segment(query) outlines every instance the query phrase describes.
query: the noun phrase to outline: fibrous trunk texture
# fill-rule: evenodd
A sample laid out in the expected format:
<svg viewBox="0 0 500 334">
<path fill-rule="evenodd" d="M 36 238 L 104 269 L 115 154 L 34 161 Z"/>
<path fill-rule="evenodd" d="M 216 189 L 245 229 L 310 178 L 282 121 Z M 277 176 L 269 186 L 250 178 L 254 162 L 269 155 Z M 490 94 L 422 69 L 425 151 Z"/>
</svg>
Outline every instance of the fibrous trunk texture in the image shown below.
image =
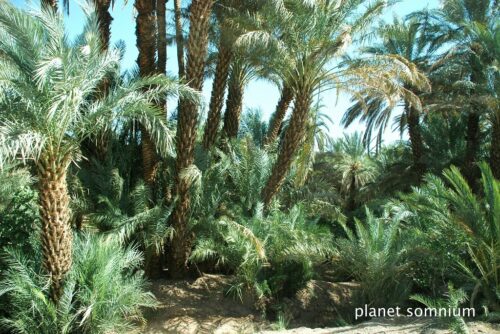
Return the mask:
<svg viewBox="0 0 500 334">
<path fill-rule="evenodd" d="M 496 178 L 500 180 L 500 111 L 497 111 L 493 118 L 492 134 L 490 152 L 490 165 L 492 169 L 493 174 Z"/>
<path fill-rule="evenodd" d="M 177 155 L 176 164 L 175 194 L 178 201 L 172 214 L 172 223 L 175 232 L 171 244 L 171 249 L 169 253 L 169 262 L 170 274 L 174 277 L 182 277 L 187 273 L 189 256 L 192 249 L 193 237 L 188 225 L 188 218 L 190 206 L 189 181 L 181 175 L 194 161 L 194 150 L 198 117 L 198 105 L 194 102 L 187 100 L 180 100 L 181 107 L 178 117 L 176 148 Z M 191 88 L 201 92 L 208 44 L 209 20 L 214 0 L 199 0 L 192 2 L 190 16 L 190 30 L 187 48 L 188 56 L 186 80 Z"/>
<path fill-rule="evenodd" d="M 229 139 L 236 138 L 238 134 L 239 127 L 243 101 L 243 87 L 242 83 L 238 80 L 236 74 L 235 76 L 234 71 L 230 78 L 229 82 L 228 95 L 226 103 L 226 110 L 224 116 L 223 134 Z"/>
<path fill-rule="evenodd" d="M 174 0 L 174 17 L 175 21 L 176 43 L 179 78 L 184 78 L 185 74 L 184 51 L 184 42 L 182 25 L 181 4 L 181 0 Z"/>
<path fill-rule="evenodd" d="M 464 174 L 470 186 L 474 189 L 476 188 L 476 184 L 475 180 L 478 175 L 477 159 L 477 155 L 479 150 L 480 144 L 480 118 L 478 114 L 474 112 L 469 113 L 467 121 L 467 127 L 466 148 L 464 166 Z"/>
<path fill-rule="evenodd" d="M 52 154 L 44 154 L 37 165 L 37 169 L 39 180 L 39 207 L 42 223 L 41 236 L 43 259 L 43 266 L 51 279 L 50 297 L 56 304 L 59 300 L 63 291 L 63 281 L 66 273 L 70 270 L 72 262 L 72 233 L 70 225 L 70 217 L 69 198 L 66 180 L 66 174 L 68 166 L 68 159 L 58 159 Z"/>
<path fill-rule="evenodd" d="M 219 47 L 219 51 L 215 74 L 210 101 L 208 118 L 205 126 L 203 144 L 205 149 L 210 149 L 214 144 L 216 140 L 220 122 L 225 90 L 226 90 L 227 82 L 232 54 L 230 48 L 225 47 L 221 41 Z"/>
<path fill-rule="evenodd" d="M 310 92 L 306 90 L 297 95 L 293 112 L 291 118 L 289 126 L 287 127 L 282 146 L 279 153 L 278 159 L 273 167 L 271 175 L 262 191 L 261 197 L 266 208 L 268 208 L 274 196 L 277 194 L 289 171 L 294 157 L 304 136 L 307 123 L 308 115 L 311 102 L 311 96 Z"/>
<path fill-rule="evenodd" d="M 136 26 L 136 31 L 137 45 L 139 52 L 138 58 L 139 72 L 141 77 L 152 75 L 156 71 L 155 56 L 156 51 L 155 0 L 136 0 L 134 5 L 137 11 Z M 143 166 L 144 180 L 149 186 L 153 185 L 154 178 L 157 162 L 155 147 L 149 135 L 145 129 L 141 126 L 142 138 L 142 149 Z"/>
<path fill-rule="evenodd" d="M 275 112 L 272 117 L 270 121 L 270 125 L 265 140 L 264 145 L 268 145 L 273 143 L 277 138 L 283 122 L 285 116 L 289 106 L 293 99 L 293 94 L 292 90 L 288 87 L 284 86 L 282 90 L 280 99 L 277 104 Z"/>
<path fill-rule="evenodd" d="M 113 19 L 109 12 L 110 5 L 112 0 L 94 0 L 94 3 L 98 20 L 101 43 L 102 50 L 108 50 L 110 42 L 110 38 L 111 32 L 110 33 L 111 24 Z"/>
<path fill-rule="evenodd" d="M 420 119 L 418 110 L 414 108 L 407 104 L 405 107 L 405 112 L 406 112 L 409 136 L 412 151 L 413 161 L 413 167 L 420 180 L 424 174 L 426 169 L 425 165 L 422 160 L 424 149 L 423 139 L 420 128 Z"/>
</svg>

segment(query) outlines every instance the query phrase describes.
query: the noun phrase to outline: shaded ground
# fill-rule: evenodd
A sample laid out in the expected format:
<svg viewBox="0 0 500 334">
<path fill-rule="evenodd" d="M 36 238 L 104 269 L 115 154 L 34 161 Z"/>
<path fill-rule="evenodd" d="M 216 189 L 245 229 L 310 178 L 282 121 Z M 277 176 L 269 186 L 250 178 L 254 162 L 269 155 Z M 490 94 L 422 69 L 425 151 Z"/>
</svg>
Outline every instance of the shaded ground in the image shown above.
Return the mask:
<svg viewBox="0 0 500 334">
<path fill-rule="evenodd" d="M 225 295 L 231 283 L 231 277 L 219 275 L 205 275 L 193 282 L 157 280 L 153 284 L 152 291 L 160 303 L 158 308 L 147 313 L 148 324 L 139 333 L 150 334 L 177 333 L 182 334 L 207 333 L 221 334 L 244 333 L 323 334 L 383 334 L 410 334 L 423 333 L 446 334 L 451 332 L 444 330 L 428 330 L 429 321 L 402 318 L 394 319 L 376 319 L 355 326 L 335 327 L 339 322 L 341 312 L 345 314 L 352 306 L 349 301 L 357 286 L 352 283 L 331 283 L 320 281 L 312 281 L 293 298 L 285 301 L 283 308 L 288 317 L 288 325 L 296 329 L 277 331 L 270 331 L 276 326 L 265 319 L 255 310 L 251 299 L 243 303 Z M 500 334 L 500 327 L 480 322 L 469 323 L 470 334 Z"/>
</svg>

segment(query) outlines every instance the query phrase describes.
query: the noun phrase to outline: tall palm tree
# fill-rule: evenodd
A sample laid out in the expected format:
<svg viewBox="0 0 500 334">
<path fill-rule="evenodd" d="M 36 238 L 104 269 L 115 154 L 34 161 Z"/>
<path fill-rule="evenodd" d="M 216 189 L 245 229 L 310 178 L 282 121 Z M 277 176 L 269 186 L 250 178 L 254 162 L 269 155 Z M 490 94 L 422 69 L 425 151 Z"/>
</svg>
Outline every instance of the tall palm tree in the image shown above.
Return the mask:
<svg viewBox="0 0 500 334">
<path fill-rule="evenodd" d="M 119 82 L 120 68 L 120 51 L 112 49 L 102 53 L 96 16 L 90 16 L 87 30 L 75 44 L 69 44 L 64 32 L 62 15 L 55 13 L 51 10 L 44 10 L 34 17 L 3 2 L 0 6 L 0 52 L 3 56 L 0 65 L 1 89 L 13 96 L 5 107 L 1 108 L 2 116 L 0 123 L 0 167 L 8 160 L 20 159 L 24 160 L 31 159 L 38 177 L 39 195 L 39 209 L 42 223 L 41 236 L 43 265 L 51 280 L 51 298 L 57 302 L 61 295 L 64 278 L 72 264 L 72 232 L 70 226 L 71 211 L 66 178 L 70 164 L 79 158 L 81 142 L 86 138 L 123 120 L 138 120 L 154 137 L 156 145 L 164 152 L 171 150 L 173 139 L 161 117 L 161 112 L 152 104 L 164 95 L 179 90 L 180 86 L 172 80 L 162 76 L 155 76 L 110 86 L 109 94 L 99 100 L 90 99 L 105 77 L 111 76 Z M 157 87 L 153 90 L 144 90 L 152 85 Z"/>
<path fill-rule="evenodd" d="M 432 55 L 439 49 L 441 43 L 434 43 L 435 39 L 430 39 L 426 30 L 427 24 L 415 18 L 404 21 L 395 18 L 393 24 L 382 24 L 376 31 L 381 40 L 380 44 L 365 48 L 364 52 L 369 55 L 397 55 L 416 65 L 421 71 L 426 71 L 429 67 Z M 371 135 L 375 127 L 379 128 L 377 139 L 377 147 L 381 144 L 382 135 L 388 124 L 393 118 L 394 108 L 377 99 L 368 99 L 354 104 L 343 116 L 342 124 L 346 127 L 352 124 L 357 118 L 367 124 L 367 129 L 365 133 L 365 144 L 368 145 L 371 141 Z M 426 166 L 422 160 L 424 152 L 424 144 L 420 127 L 420 116 L 422 109 L 417 105 L 412 104 L 412 101 L 404 100 L 398 124 L 402 133 L 407 127 L 413 156 L 413 168 L 421 178 L 425 172 Z M 413 91 L 415 95 L 420 95 L 422 92 L 406 83 L 408 89 Z"/>
<path fill-rule="evenodd" d="M 137 12 L 136 23 L 136 31 L 137 47 L 139 51 L 137 62 L 139 66 L 139 73 L 141 77 L 150 76 L 156 72 L 156 65 L 155 63 L 156 51 L 155 0 L 136 0 L 134 6 Z M 156 170 L 157 162 L 156 150 L 153 144 L 149 134 L 145 129 L 141 127 L 141 133 L 143 168 L 143 177 L 145 181 L 149 186 L 153 185 Z"/>
<path fill-rule="evenodd" d="M 103 50 L 107 50 L 109 48 L 111 32 L 111 24 L 113 19 L 109 11 L 110 6 L 114 4 L 114 0 L 93 0 L 96 12 L 98 18 L 101 43 Z"/>
<path fill-rule="evenodd" d="M 499 9 L 498 0 L 479 0 L 475 1 L 461 0 L 445 0 L 440 11 L 436 15 L 436 25 L 444 31 L 455 45 L 446 56 L 449 63 L 451 58 L 460 58 L 462 67 L 468 75 L 461 82 L 468 82 L 469 94 L 467 128 L 467 141 L 464 165 L 464 174 L 471 185 L 475 188 L 475 181 L 479 175 L 479 170 L 477 166 L 478 153 L 480 146 L 481 117 L 485 108 L 481 101 L 485 88 L 488 84 L 488 77 L 481 61 L 481 52 L 476 48 L 481 44 L 479 36 L 470 27 L 476 25 L 480 25 L 491 28 L 498 17 Z"/>
<path fill-rule="evenodd" d="M 284 136 L 279 154 L 271 175 L 262 193 L 262 200 L 267 207 L 280 188 L 292 164 L 293 159 L 303 139 L 312 100 L 315 92 L 322 88 L 334 88 L 350 92 L 356 91 L 362 87 L 366 90 L 373 86 L 380 95 L 385 91 L 391 90 L 393 94 L 389 98 L 412 93 L 402 88 L 393 78 L 399 78 L 403 72 L 411 79 L 421 78 L 418 72 L 403 60 L 393 61 L 393 57 L 387 56 L 363 60 L 361 65 L 355 68 L 341 68 L 332 64 L 339 56 L 352 37 L 361 31 L 387 6 L 387 1 L 374 1 L 370 6 L 364 7 L 365 2 L 361 0 L 342 2 L 321 1 L 309 2 L 297 0 L 283 3 L 273 9 L 264 12 L 265 17 L 255 23 L 263 28 L 246 34 L 239 38 L 239 43 L 247 45 L 249 49 L 253 45 L 272 50 L 276 56 L 269 59 L 268 68 L 274 68 L 286 86 L 291 88 L 295 97 L 294 107 L 289 124 Z"/>
<path fill-rule="evenodd" d="M 188 219 L 190 207 L 189 180 L 183 175 L 192 164 L 194 160 L 194 149 L 197 131 L 198 114 L 198 105 L 192 101 L 181 99 L 177 125 L 176 150 L 177 155 L 175 169 L 176 173 L 174 192 L 177 202 L 172 214 L 172 225 L 175 231 L 171 244 L 169 264 L 172 276 L 184 276 L 188 268 L 188 261 L 192 246 L 193 239 L 188 224 Z M 187 48 L 188 58 L 186 76 L 186 80 L 191 88 L 197 91 L 202 91 L 203 78 L 207 52 L 209 27 L 211 13 L 214 2 L 213 0 L 199 0 L 192 3 L 190 11 L 190 28 Z"/>
</svg>

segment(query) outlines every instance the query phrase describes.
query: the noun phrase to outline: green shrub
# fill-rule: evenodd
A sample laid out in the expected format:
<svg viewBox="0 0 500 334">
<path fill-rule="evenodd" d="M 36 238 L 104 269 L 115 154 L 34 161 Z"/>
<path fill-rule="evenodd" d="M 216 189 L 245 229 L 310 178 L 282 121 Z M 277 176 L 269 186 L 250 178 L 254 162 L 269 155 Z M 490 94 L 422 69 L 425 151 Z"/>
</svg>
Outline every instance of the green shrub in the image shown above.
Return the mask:
<svg viewBox="0 0 500 334">
<path fill-rule="evenodd" d="M 9 265 L 5 278 L 0 285 L 0 296 L 5 297 L 10 303 L 9 314 L 7 318 L 2 319 L 1 324 L 4 328 L 20 333 L 50 334 L 55 333 L 98 333 L 123 332 L 134 329 L 138 322 L 144 321 L 141 311 L 141 307 L 153 307 L 155 303 L 154 296 L 145 291 L 145 281 L 138 269 L 142 261 L 142 255 L 133 248 L 122 249 L 116 241 L 92 235 L 83 235 L 75 239 L 73 265 L 64 283 L 64 292 L 58 304 L 54 304 L 48 296 L 49 280 L 35 264 L 40 262 L 30 259 L 17 251 L 8 251 L 6 260 Z"/>
</svg>

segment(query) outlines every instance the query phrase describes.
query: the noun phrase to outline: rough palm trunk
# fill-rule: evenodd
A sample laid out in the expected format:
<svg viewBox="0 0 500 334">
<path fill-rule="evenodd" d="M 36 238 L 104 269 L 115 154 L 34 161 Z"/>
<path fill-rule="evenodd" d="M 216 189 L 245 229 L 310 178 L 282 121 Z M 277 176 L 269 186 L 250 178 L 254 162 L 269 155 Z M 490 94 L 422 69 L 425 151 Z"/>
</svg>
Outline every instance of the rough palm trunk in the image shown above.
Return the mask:
<svg viewBox="0 0 500 334">
<path fill-rule="evenodd" d="M 155 57 L 156 45 L 155 8 L 155 4 L 154 0 L 136 0 L 134 5 L 137 11 L 136 26 L 136 31 L 137 45 L 139 52 L 138 58 L 139 72 L 141 77 L 152 75 L 156 71 Z M 149 135 L 145 129 L 141 127 L 142 137 L 142 150 L 144 181 L 152 187 L 154 178 L 157 161 L 156 153 L 154 145 L 151 140 Z"/>
<path fill-rule="evenodd" d="M 405 108 L 405 112 L 407 117 L 408 130 L 409 134 L 409 138 L 411 146 L 413 159 L 413 167 L 420 180 L 425 173 L 426 168 L 424 163 L 422 161 L 424 150 L 423 139 L 420 128 L 420 119 L 418 111 L 407 104 L 406 104 Z"/>
<path fill-rule="evenodd" d="M 169 253 L 169 260 L 170 274 L 174 277 L 183 277 L 188 271 L 188 262 L 194 238 L 188 226 L 188 218 L 190 206 L 189 181 L 181 175 L 194 161 L 194 150 L 198 117 L 198 105 L 194 102 L 186 100 L 180 100 L 181 110 L 178 117 L 176 148 L 177 156 L 176 162 L 175 193 L 177 201 L 171 220 L 175 232 L 171 242 L 171 249 Z M 199 0 L 192 3 L 190 17 L 190 30 L 187 47 L 188 57 L 186 79 L 190 87 L 198 91 L 202 90 L 204 70 L 208 44 L 209 20 L 214 0 Z"/>
<path fill-rule="evenodd" d="M 226 137 L 231 139 L 236 138 L 238 133 L 242 109 L 243 99 L 243 86 L 236 77 L 232 74 L 229 82 L 228 95 L 226 103 L 226 110 L 224 115 L 224 119 L 223 132 Z"/>
<path fill-rule="evenodd" d="M 470 112 L 468 116 L 467 123 L 467 127 L 466 148 L 464 166 L 464 174 L 470 186 L 475 189 L 476 180 L 477 172 L 477 155 L 479 150 L 480 144 L 480 118 L 478 114 L 474 112 Z"/>
<path fill-rule="evenodd" d="M 72 233 L 70 225 L 70 217 L 69 198 L 66 180 L 66 174 L 69 163 L 69 159 L 59 159 L 53 154 L 49 153 L 43 155 L 38 164 L 37 169 L 39 180 L 39 207 L 42 223 L 41 236 L 43 259 L 43 266 L 51 278 L 51 285 L 50 292 L 51 298 L 56 304 L 59 300 L 63 291 L 63 282 L 65 275 L 70 269 L 72 262 Z"/>
<path fill-rule="evenodd" d="M 111 4 L 111 0 L 94 0 L 94 3 L 98 20 L 101 43 L 102 50 L 108 50 L 110 42 L 110 38 L 111 34 L 110 30 L 112 21 L 113 19 L 109 12 L 109 9 Z"/>
<path fill-rule="evenodd" d="M 262 191 L 261 196 L 266 209 L 275 195 L 276 195 L 285 179 L 286 176 L 289 171 L 294 157 L 304 136 L 311 102 L 311 93 L 307 90 L 299 90 L 300 94 L 296 98 L 295 104 L 289 126 L 288 126 L 283 140 L 283 144 L 279 153 L 278 159 L 273 167 L 271 175 Z"/>
<path fill-rule="evenodd" d="M 500 111 L 497 111 L 493 118 L 492 134 L 490 152 L 490 165 L 492 169 L 493 174 L 496 178 L 500 180 Z"/>
<path fill-rule="evenodd" d="M 157 72 L 161 74 L 166 74 L 167 52 L 167 43 L 166 20 L 166 4 L 169 0 L 157 0 L 156 5 L 157 32 Z M 166 117 L 167 113 L 167 108 L 166 101 L 162 100 L 159 104 L 164 111 Z"/>
<path fill-rule="evenodd" d="M 275 112 L 272 117 L 270 121 L 270 125 L 263 145 L 268 145 L 274 142 L 278 136 L 283 121 L 289 106 L 293 99 L 293 92 L 289 87 L 285 86 L 282 90 L 280 99 L 277 104 Z"/>
<path fill-rule="evenodd" d="M 216 67 L 215 76 L 212 89 L 208 118 L 205 126 L 203 144 L 205 149 L 210 149 L 214 144 L 216 139 L 221 117 L 221 113 L 225 90 L 226 88 L 232 54 L 230 48 L 224 47 L 222 40 L 219 46 L 218 58 Z"/>
<path fill-rule="evenodd" d="M 182 25 L 181 4 L 181 0 L 174 0 L 174 17 L 175 21 L 176 43 L 179 78 L 184 78 L 185 74 L 184 51 L 184 42 Z"/>
</svg>

